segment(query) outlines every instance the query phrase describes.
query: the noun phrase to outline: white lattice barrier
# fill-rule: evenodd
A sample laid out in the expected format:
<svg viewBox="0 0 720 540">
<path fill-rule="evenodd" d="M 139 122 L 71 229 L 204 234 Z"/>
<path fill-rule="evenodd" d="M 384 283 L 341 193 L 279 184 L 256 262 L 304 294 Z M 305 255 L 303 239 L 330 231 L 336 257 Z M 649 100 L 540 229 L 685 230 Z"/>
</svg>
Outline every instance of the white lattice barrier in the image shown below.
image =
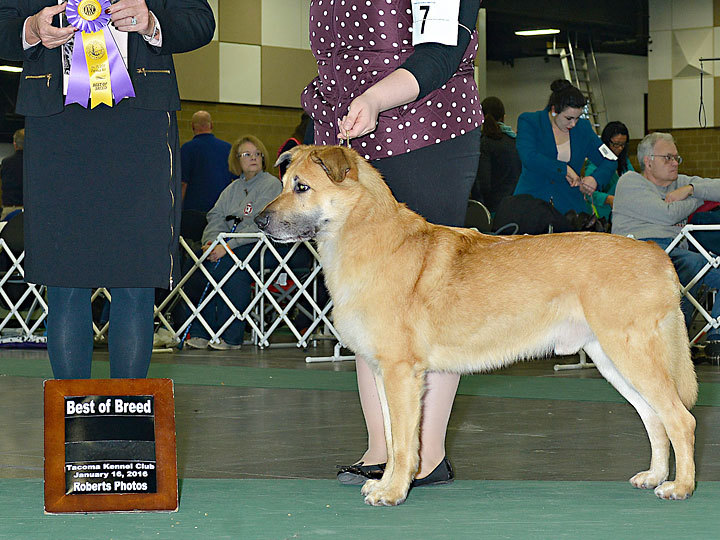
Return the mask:
<svg viewBox="0 0 720 540">
<path fill-rule="evenodd" d="M 688 284 L 682 288 L 682 293 L 691 303 L 704 319 L 706 323 L 702 329 L 691 339 L 692 345 L 696 343 L 712 328 L 716 328 L 720 327 L 720 321 L 712 316 L 698 300 L 692 296 L 690 292 L 710 269 L 720 267 L 720 257 L 710 252 L 693 236 L 693 232 L 700 231 L 720 231 L 720 225 L 698 225 L 688 224 L 683 227 L 681 231 L 668 246 L 665 251 L 669 254 L 674 249 L 685 239 L 696 248 L 696 249 L 707 261 L 703 267 Z"/>
<path fill-rule="evenodd" d="M 15 255 L 4 240 L 0 238 L 0 254 L 4 254 L 7 258 L 10 266 L 0 277 L 0 304 L 4 315 L 0 323 L 0 341 L 33 341 L 44 340 L 36 335 L 44 333 L 44 322 L 47 316 L 48 310 L 47 304 L 44 298 L 45 287 L 43 286 L 24 282 L 24 269 L 22 263 L 25 256 L 25 252 Z M 19 329 L 13 325 L 19 324 Z M 9 332 L 12 324 L 13 331 Z"/>
<path fill-rule="evenodd" d="M 316 249 L 309 242 L 297 243 L 291 247 L 287 254 L 281 254 L 263 233 L 221 233 L 199 258 L 183 238 L 179 239 L 181 247 L 194 264 L 155 311 L 155 316 L 161 325 L 178 339 L 182 338 L 189 326 L 196 320 L 203 326 L 210 336 L 211 340 L 217 342 L 235 319 L 243 320 L 252 329 L 254 342 L 261 347 L 270 346 L 269 338 L 284 322 L 295 338 L 298 347 L 306 347 L 317 335 L 317 330 L 323 330 L 325 336 L 340 341 L 329 315 L 332 305 L 331 301 L 321 307 L 317 302 L 317 278 L 321 270 Z M 246 272 L 251 276 L 254 288 L 249 305 L 241 312 L 222 289 L 234 272 Z M 235 264 L 219 279 L 215 279 L 203 263 L 218 244 L 223 246 Z M 232 315 L 214 330 L 202 315 L 202 311 L 217 295 L 228 307 Z M 201 271 L 210 284 L 204 298 L 196 305 L 183 288 L 197 271 Z M 306 273 L 300 275 L 290 267 L 289 260 L 303 244 L 313 257 Z M 241 260 L 229 247 L 227 241 L 233 238 L 248 238 L 253 240 L 252 247 L 248 255 Z M 293 309 L 300 306 L 300 299 L 312 323 L 307 329 L 297 329 L 289 315 Z M 180 323 L 169 321 L 166 312 L 177 302 L 184 304 L 190 312 L 189 317 Z M 265 269 L 265 254 L 269 252 L 278 263 L 275 268 Z M 260 260 L 260 268 L 256 271 L 250 263 L 257 254 Z M 283 283 L 294 282 L 294 287 L 285 291 Z"/>
</svg>

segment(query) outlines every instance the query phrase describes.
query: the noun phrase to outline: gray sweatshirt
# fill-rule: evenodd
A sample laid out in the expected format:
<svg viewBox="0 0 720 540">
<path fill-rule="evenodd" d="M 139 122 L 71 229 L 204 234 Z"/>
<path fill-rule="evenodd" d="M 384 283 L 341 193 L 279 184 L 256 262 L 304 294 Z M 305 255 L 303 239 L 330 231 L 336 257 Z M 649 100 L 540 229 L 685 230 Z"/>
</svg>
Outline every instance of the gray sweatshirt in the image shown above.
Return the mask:
<svg viewBox="0 0 720 540">
<path fill-rule="evenodd" d="M 665 187 L 658 186 L 637 172 L 629 171 L 620 177 L 616 189 L 612 213 L 612 233 L 626 236 L 631 235 L 636 239 L 657 238 L 673 239 L 687 223 L 688 217 L 707 200 L 720 202 L 720 179 L 711 179 L 679 174 L 676 181 Z M 668 193 L 693 183 L 693 195 L 681 201 L 666 203 L 665 198 Z"/>
<path fill-rule="evenodd" d="M 279 179 L 266 172 L 260 172 L 251 179 L 246 181 L 243 175 L 229 184 L 221 193 L 215 205 L 207 214 L 208 224 L 204 230 L 202 240 L 203 244 L 214 241 L 218 234 L 222 232 L 230 232 L 234 221 L 225 218 L 231 216 L 241 217 L 242 221 L 238 223 L 235 233 L 258 233 L 259 229 L 254 222 L 254 217 L 260 213 L 265 207 L 279 195 L 282 190 L 282 185 Z M 227 241 L 228 246 L 232 249 L 256 240 L 249 238 L 234 238 Z"/>
</svg>

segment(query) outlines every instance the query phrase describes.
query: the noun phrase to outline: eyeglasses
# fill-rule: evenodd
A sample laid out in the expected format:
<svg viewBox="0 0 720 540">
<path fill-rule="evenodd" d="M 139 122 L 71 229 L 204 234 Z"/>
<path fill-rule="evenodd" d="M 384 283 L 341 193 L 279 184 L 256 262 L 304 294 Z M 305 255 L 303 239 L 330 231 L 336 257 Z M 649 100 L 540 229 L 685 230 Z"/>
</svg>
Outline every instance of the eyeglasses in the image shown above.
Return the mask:
<svg viewBox="0 0 720 540">
<path fill-rule="evenodd" d="M 615 148 L 624 148 L 627 146 L 627 142 L 615 142 L 611 141 L 610 140 L 609 145 Z"/>
<path fill-rule="evenodd" d="M 255 152 L 246 152 L 240 153 L 239 152 L 238 157 L 245 158 L 251 158 L 249 157 L 259 158 L 263 157 L 263 153 L 257 151 Z"/>
<path fill-rule="evenodd" d="M 683 158 L 679 155 L 656 155 L 652 154 L 649 156 L 654 157 L 663 157 L 666 163 L 670 163 L 671 161 L 675 161 L 679 164 L 681 164 L 683 160 Z"/>
</svg>

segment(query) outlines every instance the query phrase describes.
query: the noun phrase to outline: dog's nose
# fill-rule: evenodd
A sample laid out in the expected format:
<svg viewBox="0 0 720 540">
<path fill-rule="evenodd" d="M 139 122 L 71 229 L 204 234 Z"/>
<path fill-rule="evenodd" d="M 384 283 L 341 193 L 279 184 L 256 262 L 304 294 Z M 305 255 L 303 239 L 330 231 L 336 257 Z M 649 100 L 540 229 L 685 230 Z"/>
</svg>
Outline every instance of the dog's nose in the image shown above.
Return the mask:
<svg viewBox="0 0 720 540">
<path fill-rule="evenodd" d="M 255 223 L 259 229 L 264 231 L 268 224 L 270 219 L 269 214 L 265 210 L 253 219 Z"/>
</svg>

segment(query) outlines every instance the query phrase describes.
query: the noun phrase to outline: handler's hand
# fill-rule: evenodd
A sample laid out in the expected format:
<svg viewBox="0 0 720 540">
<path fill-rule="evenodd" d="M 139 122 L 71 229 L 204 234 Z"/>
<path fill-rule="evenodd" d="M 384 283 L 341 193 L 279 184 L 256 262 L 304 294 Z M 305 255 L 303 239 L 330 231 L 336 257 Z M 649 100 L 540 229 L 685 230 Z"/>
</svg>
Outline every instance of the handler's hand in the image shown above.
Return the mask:
<svg viewBox="0 0 720 540">
<path fill-rule="evenodd" d="M 580 180 L 579 187 L 580 191 L 585 195 L 592 195 L 596 191 L 597 187 L 597 181 L 591 176 L 585 176 Z"/>
<path fill-rule="evenodd" d="M 125 32 L 137 32 L 143 35 L 151 35 L 154 29 L 154 19 L 150 14 L 147 6 L 145 0 L 121 0 L 109 7 L 107 13 L 111 14 L 111 20 L 117 30 Z M 137 20 L 135 25 L 131 25 L 133 17 Z"/>
<path fill-rule="evenodd" d="M 693 195 L 694 189 L 692 185 L 686 185 L 675 190 L 667 194 L 665 198 L 665 203 L 670 203 L 684 200 Z"/>
<path fill-rule="evenodd" d="M 366 92 L 354 99 L 350 104 L 347 115 L 339 121 L 339 127 L 340 133 L 337 137 L 341 139 L 356 138 L 368 134 L 375 130 L 377 126 L 377 121 L 380 110 L 379 104 Z"/>
<path fill-rule="evenodd" d="M 53 49 L 63 45 L 72 37 L 77 30 L 71 26 L 60 28 L 52 26 L 52 21 L 53 17 L 65 11 L 66 3 L 60 4 L 61 5 L 46 7 L 34 15 L 28 18 L 26 28 L 26 41 L 30 44 L 35 45 L 41 42 L 43 46 L 49 49 Z"/>
<path fill-rule="evenodd" d="M 227 254 L 226 249 L 221 245 L 217 245 L 211 252 L 206 259 L 214 263 Z"/>
<path fill-rule="evenodd" d="M 580 178 L 578 174 L 568 165 L 567 166 L 566 179 L 571 187 L 576 187 L 580 185 Z"/>
</svg>

